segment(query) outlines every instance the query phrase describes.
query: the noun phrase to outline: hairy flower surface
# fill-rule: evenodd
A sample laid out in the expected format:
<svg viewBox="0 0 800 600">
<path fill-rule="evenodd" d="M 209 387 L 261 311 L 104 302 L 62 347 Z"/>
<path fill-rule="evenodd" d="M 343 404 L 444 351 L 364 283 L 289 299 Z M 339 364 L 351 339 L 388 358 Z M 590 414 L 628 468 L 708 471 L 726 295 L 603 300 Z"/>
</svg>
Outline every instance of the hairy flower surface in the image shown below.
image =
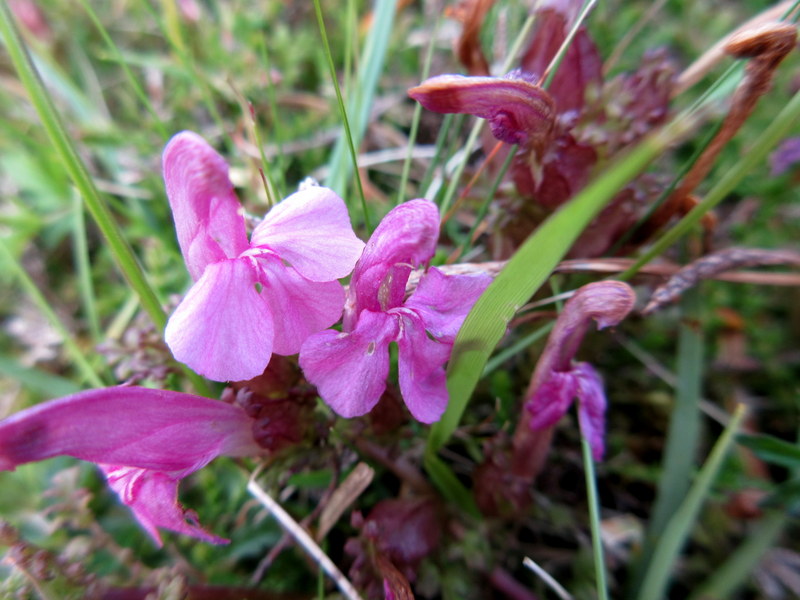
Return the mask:
<svg viewBox="0 0 800 600">
<path fill-rule="evenodd" d="M 248 240 L 241 208 L 228 176 L 228 164 L 199 136 L 190 132 L 181 132 L 170 141 L 163 154 L 164 179 L 180 246 L 187 266 L 195 282 L 168 322 L 164 336 L 176 359 L 208 378 L 219 381 L 251 379 L 264 371 L 272 353 L 288 355 L 297 353 L 304 340 L 311 334 L 329 327 L 340 318 L 345 294 L 337 280 L 349 275 L 364 246 L 353 232 L 344 202 L 330 189 L 312 186 L 289 196 L 270 210 Z"/>
<path fill-rule="evenodd" d="M 405 300 L 406 283 L 413 269 L 431 259 L 435 252 L 439 229 L 439 215 L 437 207 L 427 200 L 420 199 L 407 202 L 390 211 L 375 230 L 355 268 L 348 292 L 342 332 L 328 330 L 310 336 L 302 346 L 299 359 L 305 375 L 318 389 L 320 396 L 341 416 L 352 417 L 366 414 L 376 405 L 385 389 L 389 368 L 389 344 L 396 341 L 398 347 L 398 371 L 401 394 L 412 415 L 421 422 L 430 423 L 439 419 L 448 401 L 444 365 L 448 361 L 456 334 L 472 305 L 491 280 L 487 275 L 449 276 L 434 268 L 429 269 L 412 295 Z"/>
<path fill-rule="evenodd" d="M 131 509 L 143 527 L 160 546 L 161 542 L 157 526 L 214 543 L 227 542 L 198 526 L 195 514 L 186 510 L 176 501 L 179 480 L 198 470 L 220 455 L 243 456 L 256 454 L 262 451 L 253 436 L 253 421 L 240 407 L 189 394 L 135 387 L 113 387 L 87 391 L 34 406 L 0 421 L 0 470 L 14 470 L 17 466 L 58 456 L 69 456 L 96 463 L 106 475 L 110 486 Z"/>
<path fill-rule="evenodd" d="M 578 289 L 575 294 L 564 306 L 537 366 L 528 389 L 526 407 L 530 414 L 530 427 L 535 431 L 553 426 L 566 413 L 574 398 L 578 399 L 579 424 L 592 449 L 594 458 L 599 461 L 604 453 L 604 439 L 606 400 L 601 377 L 589 363 L 574 363 L 573 358 L 592 321 L 596 321 L 600 329 L 618 324 L 630 311 L 635 303 L 635 294 L 627 284 L 615 281 L 605 281 L 588 284 Z"/>
</svg>

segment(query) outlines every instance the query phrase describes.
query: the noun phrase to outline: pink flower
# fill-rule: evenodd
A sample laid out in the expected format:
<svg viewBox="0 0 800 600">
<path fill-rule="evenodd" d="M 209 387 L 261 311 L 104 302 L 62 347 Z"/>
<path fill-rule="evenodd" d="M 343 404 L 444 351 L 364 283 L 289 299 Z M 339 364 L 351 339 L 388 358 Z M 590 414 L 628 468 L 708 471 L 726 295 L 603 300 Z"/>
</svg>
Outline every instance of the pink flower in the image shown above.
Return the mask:
<svg viewBox="0 0 800 600">
<path fill-rule="evenodd" d="M 214 543 L 227 542 L 199 527 L 195 513 L 183 509 L 176 499 L 179 480 L 200 469 L 218 456 L 249 456 L 262 451 L 253 436 L 253 421 L 240 407 L 188 394 L 135 387 L 115 387 L 87 391 L 34 406 L 0 421 L 0 470 L 14 470 L 18 465 L 64 455 L 96 463 L 106 475 L 110 486 L 131 509 L 143 527 L 161 547 L 157 526 Z"/>
<path fill-rule="evenodd" d="M 590 445 L 595 459 L 600 460 L 604 453 L 604 441 L 606 400 L 602 380 L 599 375 L 588 362 L 573 363 L 573 358 L 593 319 L 600 328 L 616 325 L 630 312 L 635 302 L 635 294 L 627 284 L 616 281 L 603 281 L 589 284 L 579 288 L 565 306 L 557 321 L 535 370 L 528 390 L 526 407 L 530 414 L 530 426 L 534 431 L 552 427 L 568 410 L 574 398 L 578 399 L 579 426 Z"/>
<path fill-rule="evenodd" d="M 376 405 L 385 389 L 389 368 L 389 344 L 396 341 L 398 347 L 398 369 L 401 394 L 412 415 L 421 422 L 430 423 L 439 419 L 448 401 L 444 365 L 449 358 L 456 334 L 472 305 L 491 280 L 488 276 L 448 276 L 435 268 L 429 269 L 412 295 L 405 299 L 407 281 L 412 270 L 434 257 L 439 231 L 439 215 L 437 207 L 427 200 L 419 199 L 407 202 L 390 211 L 375 230 L 355 268 L 348 293 L 342 332 L 328 330 L 310 336 L 301 347 L 299 362 L 308 380 L 317 386 L 320 396 L 341 416 L 352 417 L 366 414 Z"/>
<path fill-rule="evenodd" d="M 288 355 L 297 353 L 304 340 L 311 334 L 329 327 L 340 318 L 345 294 L 337 280 L 349 274 L 365 245 L 354 236 L 344 202 L 331 190 L 315 186 L 293 194 L 274 207 L 253 232 L 248 243 L 242 211 L 228 176 L 227 163 L 202 138 L 191 132 L 181 132 L 168 143 L 163 156 L 164 179 L 182 253 L 195 283 L 168 322 L 164 336 L 176 359 L 208 378 L 220 381 L 250 379 L 263 373 L 272 353 Z"/>
</svg>

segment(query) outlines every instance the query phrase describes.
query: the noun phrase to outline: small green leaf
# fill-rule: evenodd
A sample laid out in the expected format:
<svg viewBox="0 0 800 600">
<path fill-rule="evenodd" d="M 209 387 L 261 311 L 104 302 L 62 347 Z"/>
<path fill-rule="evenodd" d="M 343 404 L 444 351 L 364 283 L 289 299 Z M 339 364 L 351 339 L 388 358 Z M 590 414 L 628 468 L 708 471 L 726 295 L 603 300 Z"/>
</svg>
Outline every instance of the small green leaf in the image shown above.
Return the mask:
<svg viewBox="0 0 800 600">
<path fill-rule="evenodd" d="M 772 436 L 766 435 L 739 435 L 737 441 L 742 445 L 752 450 L 758 457 L 766 462 L 786 467 L 792 469 L 800 468 L 800 445 L 788 442 Z"/>
</svg>

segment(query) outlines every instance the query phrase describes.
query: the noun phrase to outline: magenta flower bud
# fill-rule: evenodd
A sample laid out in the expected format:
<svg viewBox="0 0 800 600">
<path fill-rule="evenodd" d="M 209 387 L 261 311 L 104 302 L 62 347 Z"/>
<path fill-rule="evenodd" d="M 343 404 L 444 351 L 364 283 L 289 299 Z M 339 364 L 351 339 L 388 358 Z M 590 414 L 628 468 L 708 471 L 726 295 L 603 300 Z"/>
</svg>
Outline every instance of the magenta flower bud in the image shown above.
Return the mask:
<svg viewBox="0 0 800 600">
<path fill-rule="evenodd" d="M 627 284 L 615 281 L 603 281 L 589 284 L 580 288 L 566 304 L 558 319 L 537 365 L 527 392 L 526 407 L 530 414 L 530 427 L 534 430 L 545 429 L 554 425 L 567 411 L 574 398 L 579 401 L 579 419 L 581 430 L 589 442 L 596 460 L 601 459 L 604 453 L 604 419 L 606 400 L 601 378 L 589 363 L 573 363 L 573 358 L 593 319 L 600 329 L 618 324 L 630 311 L 635 304 L 635 294 Z"/>
<path fill-rule="evenodd" d="M 245 456 L 261 453 L 261 449 L 253 437 L 253 421 L 240 407 L 209 399 L 183 393 L 135 387 L 114 387 L 87 391 L 34 406 L 0 421 L 0 470 L 14 470 L 17 466 L 58 456 L 70 456 L 98 464 L 107 476 L 110 485 L 157 543 L 162 544 L 156 527 L 162 527 L 214 543 L 225 543 L 222 539 L 202 529 L 193 513 L 185 511 L 176 500 L 179 480 L 198 470 L 220 455 Z"/>
<path fill-rule="evenodd" d="M 472 77 L 453 74 L 442 75 L 430 78 L 408 91 L 409 96 L 418 101 L 427 109 L 441 113 L 460 113 L 471 114 L 488 120 L 493 135 L 498 139 L 509 144 L 516 144 L 526 148 L 542 149 L 552 140 L 556 116 L 555 105 L 551 96 L 544 89 L 528 80 L 515 71 L 504 77 Z"/>
</svg>

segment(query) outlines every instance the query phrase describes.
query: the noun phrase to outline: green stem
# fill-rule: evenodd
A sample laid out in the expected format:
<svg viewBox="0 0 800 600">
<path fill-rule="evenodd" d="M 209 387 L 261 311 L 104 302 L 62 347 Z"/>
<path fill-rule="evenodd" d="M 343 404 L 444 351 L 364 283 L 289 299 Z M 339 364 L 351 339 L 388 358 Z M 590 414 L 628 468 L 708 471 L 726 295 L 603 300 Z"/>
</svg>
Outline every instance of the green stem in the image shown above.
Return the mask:
<svg viewBox="0 0 800 600">
<path fill-rule="evenodd" d="M 606 571 L 602 543 L 602 535 L 600 519 L 599 505 L 593 459 L 590 445 L 583 433 L 581 441 L 588 501 L 590 521 L 592 535 L 593 557 L 595 569 L 597 595 L 600 600 L 608 600 L 608 591 L 606 577 Z"/>
</svg>

